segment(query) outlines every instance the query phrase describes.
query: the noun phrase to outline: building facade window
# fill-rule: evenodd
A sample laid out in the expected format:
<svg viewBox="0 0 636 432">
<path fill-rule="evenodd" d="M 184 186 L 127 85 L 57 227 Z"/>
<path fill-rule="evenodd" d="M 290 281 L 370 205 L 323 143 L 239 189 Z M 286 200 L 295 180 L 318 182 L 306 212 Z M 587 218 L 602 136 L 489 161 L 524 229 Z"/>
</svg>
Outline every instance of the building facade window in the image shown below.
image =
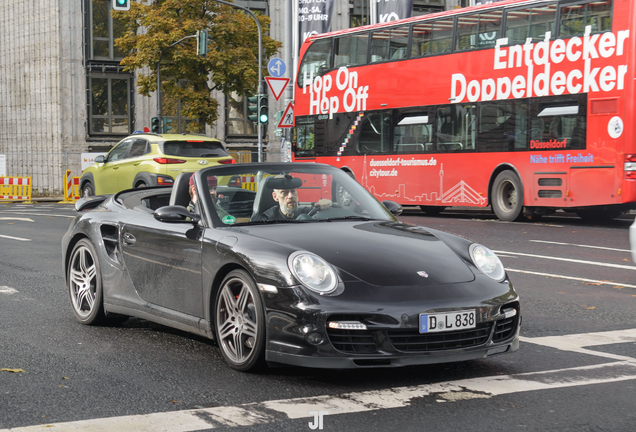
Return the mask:
<svg viewBox="0 0 636 432">
<path fill-rule="evenodd" d="M 230 138 L 248 136 L 255 136 L 257 132 L 255 125 L 248 117 L 247 98 L 245 95 L 239 95 L 234 92 L 226 96 L 226 137 Z"/>
<path fill-rule="evenodd" d="M 125 26 L 120 22 L 112 17 L 112 0 L 91 0 L 90 5 L 90 34 L 91 38 L 90 49 L 90 59 L 122 60 L 126 55 L 118 48 L 114 44 L 114 40 L 120 37 L 124 34 Z"/>
<path fill-rule="evenodd" d="M 133 130 L 133 74 L 123 72 L 119 62 L 125 57 L 124 53 L 115 46 L 114 41 L 123 35 L 125 29 L 123 23 L 112 18 L 112 0 L 85 0 L 85 50 L 87 85 L 87 109 L 88 115 L 87 132 L 89 136 L 103 139 L 108 136 L 117 139 L 130 134 Z"/>
<path fill-rule="evenodd" d="M 167 132 L 170 133 L 199 133 L 204 132 L 204 126 L 198 119 L 187 117 L 182 115 L 181 107 L 182 107 L 181 101 L 177 99 L 168 97 L 162 91 L 162 116 L 168 120 L 172 120 L 173 121 L 167 124 L 173 128 Z M 195 123 L 197 127 L 193 130 L 188 130 L 187 127 L 190 123 Z"/>
<path fill-rule="evenodd" d="M 115 74 L 112 75 L 106 74 L 89 75 L 90 103 L 90 112 L 89 133 L 92 135 L 126 135 L 131 132 L 130 121 L 130 78 Z"/>
</svg>

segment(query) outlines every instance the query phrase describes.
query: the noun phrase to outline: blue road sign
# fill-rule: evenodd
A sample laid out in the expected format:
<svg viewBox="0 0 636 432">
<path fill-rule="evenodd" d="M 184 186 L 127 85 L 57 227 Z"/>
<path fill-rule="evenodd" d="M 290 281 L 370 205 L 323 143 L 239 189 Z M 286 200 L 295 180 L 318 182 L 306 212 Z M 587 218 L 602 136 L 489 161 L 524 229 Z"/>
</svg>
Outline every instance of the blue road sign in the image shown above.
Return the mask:
<svg viewBox="0 0 636 432">
<path fill-rule="evenodd" d="M 276 78 L 280 78 L 284 75 L 286 71 L 286 67 L 285 63 L 282 59 L 278 58 L 272 58 L 268 64 L 268 71 L 271 76 Z"/>
</svg>

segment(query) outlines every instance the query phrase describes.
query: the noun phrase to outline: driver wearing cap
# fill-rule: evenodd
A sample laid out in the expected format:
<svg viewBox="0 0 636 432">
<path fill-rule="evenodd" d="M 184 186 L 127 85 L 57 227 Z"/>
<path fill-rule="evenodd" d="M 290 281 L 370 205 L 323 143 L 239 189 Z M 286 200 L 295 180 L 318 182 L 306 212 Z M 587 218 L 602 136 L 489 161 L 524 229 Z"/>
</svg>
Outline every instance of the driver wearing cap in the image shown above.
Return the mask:
<svg viewBox="0 0 636 432">
<path fill-rule="evenodd" d="M 309 206 L 298 207 L 298 199 L 297 188 L 302 185 L 302 180 L 288 175 L 278 175 L 271 181 L 267 183 L 267 187 L 274 189 L 272 193 L 273 198 L 278 204 L 265 211 L 256 218 L 256 221 L 281 220 L 281 221 L 295 219 L 302 214 L 307 214 L 314 208 L 318 208 L 322 210 L 332 207 L 332 201 L 327 199 L 320 199 L 313 207 Z"/>
<path fill-rule="evenodd" d="M 207 179 L 208 186 L 211 199 L 219 218 L 223 219 L 223 217 L 230 215 L 226 211 L 219 207 L 216 202 L 217 200 L 217 180 L 216 176 L 210 175 Z M 194 181 L 194 172 L 189 181 L 189 192 L 191 200 L 186 209 L 191 213 L 196 214 L 200 214 L 198 206 L 197 196 Z"/>
</svg>

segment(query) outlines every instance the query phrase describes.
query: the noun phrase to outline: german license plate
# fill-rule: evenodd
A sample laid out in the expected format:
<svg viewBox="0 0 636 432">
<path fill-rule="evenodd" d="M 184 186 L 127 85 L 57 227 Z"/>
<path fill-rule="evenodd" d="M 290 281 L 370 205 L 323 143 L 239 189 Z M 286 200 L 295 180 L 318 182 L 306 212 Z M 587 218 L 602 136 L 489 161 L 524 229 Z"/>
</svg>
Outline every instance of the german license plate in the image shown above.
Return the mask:
<svg viewBox="0 0 636 432">
<path fill-rule="evenodd" d="M 432 314 L 420 314 L 420 333 L 427 333 L 462 330 L 467 329 L 471 329 L 476 327 L 476 319 L 475 310 L 464 310 L 466 311 L 448 313 Z"/>
</svg>

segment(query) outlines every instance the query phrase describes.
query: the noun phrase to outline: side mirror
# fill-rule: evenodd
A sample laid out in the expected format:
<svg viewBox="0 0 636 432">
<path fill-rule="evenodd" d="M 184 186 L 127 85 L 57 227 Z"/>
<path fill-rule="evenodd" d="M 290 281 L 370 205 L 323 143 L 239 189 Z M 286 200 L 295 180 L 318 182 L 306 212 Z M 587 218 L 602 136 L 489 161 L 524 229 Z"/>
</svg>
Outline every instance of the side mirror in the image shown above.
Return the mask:
<svg viewBox="0 0 636 432">
<path fill-rule="evenodd" d="M 402 206 L 396 202 L 387 200 L 388 201 L 382 201 L 382 204 L 386 207 L 389 212 L 395 216 L 398 216 L 402 214 L 403 210 Z"/>
<path fill-rule="evenodd" d="M 99 155 L 95 158 L 94 162 L 97 163 L 104 163 L 105 159 L 104 155 Z"/>
<path fill-rule="evenodd" d="M 155 219 L 162 222 L 171 223 L 184 223 L 197 224 L 201 219 L 199 215 L 193 214 L 188 211 L 185 207 L 181 206 L 165 206 L 156 210 L 153 214 Z"/>
</svg>

